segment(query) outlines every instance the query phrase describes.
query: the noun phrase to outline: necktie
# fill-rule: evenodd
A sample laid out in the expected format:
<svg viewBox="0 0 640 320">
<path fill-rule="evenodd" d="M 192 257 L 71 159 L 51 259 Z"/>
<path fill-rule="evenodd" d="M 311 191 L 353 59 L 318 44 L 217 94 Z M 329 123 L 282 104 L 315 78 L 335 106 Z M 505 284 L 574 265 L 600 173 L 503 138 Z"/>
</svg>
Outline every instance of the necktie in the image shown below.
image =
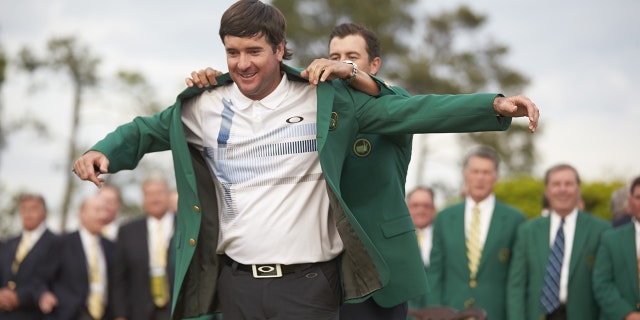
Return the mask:
<svg viewBox="0 0 640 320">
<path fill-rule="evenodd" d="M 87 308 L 91 316 L 95 319 L 101 319 L 104 313 L 103 295 L 101 291 L 96 289 L 102 282 L 98 259 L 99 250 L 98 241 L 98 237 L 94 236 L 92 239 L 90 247 L 88 260 L 89 272 L 89 296 Z"/>
<path fill-rule="evenodd" d="M 424 231 L 420 230 L 416 232 L 417 240 L 419 248 L 421 248 L 422 244 L 422 241 L 424 237 L 423 232 L 424 234 Z"/>
<path fill-rule="evenodd" d="M 166 238 L 164 234 L 163 226 L 161 221 L 157 221 L 157 223 L 154 236 L 153 235 L 155 246 L 153 256 L 154 262 L 151 271 L 151 294 L 156 307 L 161 308 L 167 305 L 170 296 L 169 289 L 168 279 L 166 274 L 167 254 Z"/>
<path fill-rule="evenodd" d="M 466 239 L 467 254 L 468 260 L 468 265 L 470 272 L 471 286 L 475 288 L 475 281 L 481 256 L 482 250 L 480 243 L 480 211 L 477 205 L 472 209 L 472 217 Z"/>
<path fill-rule="evenodd" d="M 563 218 L 556 234 L 551 252 L 550 252 L 544 280 L 543 293 L 541 298 L 541 302 L 547 314 L 550 314 L 560 306 L 559 294 L 560 288 L 560 277 L 564 254 L 564 234 L 563 227 L 565 222 Z"/>
<path fill-rule="evenodd" d="M 17 248 L 13 263 L 12 264 L 12 271 L 14 274 L 18 272 L 19 268 L 20 265 L 28 253 L 29 251 L 29 246 L 31 234 L 30 232 L 25 232 L 20 241 Z"/>
</svg>

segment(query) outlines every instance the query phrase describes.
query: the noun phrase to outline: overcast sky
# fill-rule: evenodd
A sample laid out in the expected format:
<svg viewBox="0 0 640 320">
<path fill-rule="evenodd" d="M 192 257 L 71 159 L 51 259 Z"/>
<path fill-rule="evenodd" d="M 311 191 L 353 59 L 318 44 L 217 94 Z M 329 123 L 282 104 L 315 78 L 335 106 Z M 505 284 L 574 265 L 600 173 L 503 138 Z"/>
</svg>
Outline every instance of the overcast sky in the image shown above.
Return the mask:
<svg viewBox="0 0 640 320">
<path fill-rule="evenodd" d="M 549 166 L 559 162 L 574 164 L 586 180 L 628 179 L 640 173 L 640 145 L 636 140 L 640 135 L 640 107 L 636 98 L 640 83 L 640 0 L 593 1 L 511 0 L 476 0 L 469 2 L 473 9 L 489 16 L 487 31 L 494 39 L 511 47 L 507 63 L 530 78 L 532 83 L 525 91 L 541 109 L 541 125 L 544 129 L 537 138 L 541 161 L 534 170 L 538 177 Z M 20 47 L 27 45 L 43 53 L 46 41 L 55 36 L 75 36 L 103 61 L 98 74 L 107 79 L 120 69 L 136 70 L 147 76 L 158 93 L 157 100 L 168 106 L 183 88 L 183 79 L 191 70 L 206 66 L 226 70 L 224 51 L 217 33 L 221 14 L 235 1 L 227 0 L 157 1 L 0 0 L 0 42 L 9 56 L 15 56 Z M 64 148 L 68 132 L 72 91 L 66 78 L 60 74 L 28 78 L 10 69 L 2 91 L 3 121 L 15 120 L 30 112 L 50 124 L 52 135 L 47 141 L 26 133 L 13 136 L 0 156 L 0 180 L 12 190 L 25 189 L 46 194 L 54 212 L 59 205 L 65 178 L 71 169 L 62 166 L 66 152 Z M 85 96 L 87 108 L 82 114 L 87 124 L 82 130 L 81 142 L 90 145 L 120 124 L 131 119 L 121 106 L 110 111 L 102 109 L 114 101 L 108 93 L 92 91 Z M 459 185 L 459 158 L 461 151 L 454 145 L 453 135 L 428 135 L 431 153 L 427 162 L 425 181 L 445 181 L 455 186 Z M 426 13 L 454 7 L 460 0 L 422 0 L 419 6 Z M 30 80 L 46 87 L 38 92 L 28 91 Z M 415 186 L 417 179 L 410 175 L 407 187 Z M 92 185 L 85 184 L 82 191 L 93 192 Z"/>
</svg>

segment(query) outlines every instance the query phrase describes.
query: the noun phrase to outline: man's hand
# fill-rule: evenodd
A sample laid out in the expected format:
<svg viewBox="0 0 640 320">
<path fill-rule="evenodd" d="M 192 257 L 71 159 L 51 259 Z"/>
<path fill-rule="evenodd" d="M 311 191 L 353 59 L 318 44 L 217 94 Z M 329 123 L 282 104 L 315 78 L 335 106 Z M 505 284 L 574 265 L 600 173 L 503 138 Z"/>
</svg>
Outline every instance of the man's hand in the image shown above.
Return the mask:
<svg viewBox="0 0 640 320">
<path fill-rule="evenodd" d="M 521 95 L 507 97 L 497 96 L 494 100 L 494 111 L 499 115 L 511 117 L 528 117 L 529 121 L 529 130 L 533 133 L 537 129 L 539 114 L 539 109 L 528 97 Z"/>
<path fill-rule="evenodd" d="M 0 311 L 11 311 L 19 307 L 19 301 L 16 292 L 8 288 L 5 287 L 0 289 Z"/>
<path fill-rule="evenodd" d="M 638 312 L 634 311 L 626 315 L 624 320 L 640 320 L 640 312 Z"/>
<path fill-rule="evenodd" d="M 199 72 L 193 71 L 191 73 L 191 78 L 185 78 L 185 82 L 188 87 L 193 87 L 195 84 L 198 88 L 202 88 L 208 86 L 217 84 L 215 77 L 222 75 L 222 72 L 216 70 L 210 67 L 206 68 L 206 69 L 198 71 Z"/>
<path fill-rule="evenodd" d="M 80 157 L 73 163 L 73 172 L 81 179 L 91 181 L 99 188 L 100 188 L 105 179 L 99 177 L 100 173 L 108 173 L 109 160 L 105 155 L 98 151 L 91 150 Z"/>
<path fill-rule="evenodd" d="M 309 83 L 312 85 L 318 85 L 319 82 L 330 81 L 338 78 L 341 79 L 346 79 L 350 78 L 353 72 L 353 66 L 350 64 L 344 63 L 340 61 L 325 59 L 316 59 L 304 70 L 301 72 L 301 76 L 309 79 Z"/>
<path fill-rule="evenodd" d="M 45 314 L 47 314 L 51 313 L 58 303 L 57 297 L 51 292 L 47 291 L 47 292 L 43 293 L 40 298 L 39 303 L 40 310 Z"/>
</svg>

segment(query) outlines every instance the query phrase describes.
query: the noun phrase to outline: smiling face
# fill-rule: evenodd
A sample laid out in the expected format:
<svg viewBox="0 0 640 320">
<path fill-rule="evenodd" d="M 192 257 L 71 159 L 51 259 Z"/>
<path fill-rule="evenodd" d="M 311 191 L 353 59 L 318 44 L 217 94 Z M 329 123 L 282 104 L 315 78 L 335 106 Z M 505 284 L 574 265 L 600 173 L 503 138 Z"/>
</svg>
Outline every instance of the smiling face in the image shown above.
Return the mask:
<svg viewBox="0 0 640 320">
<path fill-rule="evenodd" d="M 380 57 L 370 58 L 366 48 L 366 40 L 360 35 L 353 34 L 342 37 L 335 37 L 331 39 L 329 46 L 329 58 L 332 60 L 339 61 L 350 60 L 356 63 L 360 70 L 373 75 L 377 74 L 380 67 Z"/>
<path fill-rule="evenodd" d="M 284 43 L 281 43 L 274 48 L 269 44 L 263 34 L 251 37 L 245 37 L 225 36 L 224 39 L 228 68 L 231 77 L 243 94 L 247 97 L 253 100 L 261 100 L 275 90 L 280 82 L 281 78 L 280 64 L 283 58 L 284 50 Z"/>
<path fill-rule="evenodd" d="M 576 172 L 572 169 L 567 167 L 554 170 L 549 172 L 547 176 L 547 182 L 545 188 L 545 194 L 549 200 L 551 209 L 561 216 L 565 216 L 571 213 L 574 209 L 578 207 L 581 199 L 581 193 L 579 179 Z"/>
<path fill-rule="evenodd" d="M 416 228 L 422 229 L 426 227 L 432 223 L 436 212 L 434 204 L 432 195 L 429 191 L 421 189 L 417 189 L 408 196 L 407 201 L 407 206 L 409 210 L 410 215 L 414 224 Z"/>
</svg>

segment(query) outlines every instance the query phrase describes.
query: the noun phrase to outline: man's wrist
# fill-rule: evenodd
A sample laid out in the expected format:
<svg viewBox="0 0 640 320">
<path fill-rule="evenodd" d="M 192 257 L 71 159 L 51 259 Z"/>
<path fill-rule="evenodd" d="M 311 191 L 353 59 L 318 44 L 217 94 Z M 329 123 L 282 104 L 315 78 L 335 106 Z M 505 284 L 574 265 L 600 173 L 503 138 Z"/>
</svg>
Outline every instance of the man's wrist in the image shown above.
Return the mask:
<svg viewBox="0 0 640 320">
<path fill-rule="evenodd" d="M 348 85 L 352 83 L 356 79 L 358 72 L 358 67 L 356 63 L 350 60 L 344 60 L 343 63 L 351 64 L 353 68 L 352 72 L 350 77 L 345 79 L 340 79 L 342 80 Z"/>
<path fill-rule="evenodd" d="M 500 117 L 504 116 L 500 114 L 498 104 L 499 106 L 500 101 L 505 97 L 503 94 L 497 94 L 493 101 L 493 107 L 496 117 Z"/>
</svg>

